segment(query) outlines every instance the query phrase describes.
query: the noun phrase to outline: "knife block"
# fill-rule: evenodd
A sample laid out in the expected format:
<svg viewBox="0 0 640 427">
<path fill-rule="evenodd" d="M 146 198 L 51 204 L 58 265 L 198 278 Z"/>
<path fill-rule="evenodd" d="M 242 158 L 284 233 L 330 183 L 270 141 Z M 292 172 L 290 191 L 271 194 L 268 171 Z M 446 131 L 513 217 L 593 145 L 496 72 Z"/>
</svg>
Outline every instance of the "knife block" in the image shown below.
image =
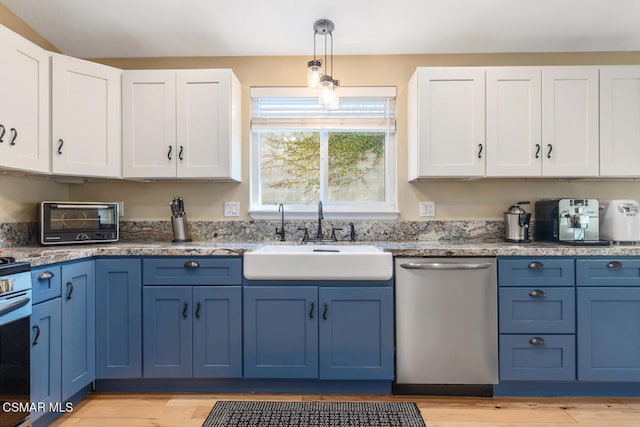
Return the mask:
<svg viewBox="0 0 640 427">
<path fill-rule="evenodd" d="M 171 242 L 176 243 L 190 242 L 191 240 L 189 236 L 187 225 L 186 214 L 181 215 L 183 216 L 172 216 L 171 219 L 173 231 L 174 238 Z"/>
</svg>

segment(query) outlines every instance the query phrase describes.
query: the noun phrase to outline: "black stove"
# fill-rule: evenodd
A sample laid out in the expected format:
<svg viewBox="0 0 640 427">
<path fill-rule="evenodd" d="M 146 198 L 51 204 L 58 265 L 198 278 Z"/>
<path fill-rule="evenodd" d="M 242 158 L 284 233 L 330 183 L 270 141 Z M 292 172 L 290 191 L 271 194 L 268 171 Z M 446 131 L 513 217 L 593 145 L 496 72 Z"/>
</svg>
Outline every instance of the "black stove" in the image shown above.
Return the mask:
<svg viewBox="0 0 640 427">
<path fill-rule="evenodd" d="M 11 257 L 0 257 L 0 276 L 6 276 L 11 274 L 15 274 L 30 271 L 31 269 L 30 264 L 25 262 L 16 262 L 15 258 Z"/>
<path fill-rule="evenodd" d="M 18 262 L 12 257 L 0 257 L 0 400 L 5 406 L 7 402 L 18 405 L 20 411 L 4 411 L 0 417 L 0 427 L 11 427 L 23 424 L 29 414 L 28 405 L 30 398 L 30 349 L 31 345 L 30 336 L 31 332 L 30 317 L 32 312 L 31 303 L 31 284 L 30 263 Z"/>
</svg>

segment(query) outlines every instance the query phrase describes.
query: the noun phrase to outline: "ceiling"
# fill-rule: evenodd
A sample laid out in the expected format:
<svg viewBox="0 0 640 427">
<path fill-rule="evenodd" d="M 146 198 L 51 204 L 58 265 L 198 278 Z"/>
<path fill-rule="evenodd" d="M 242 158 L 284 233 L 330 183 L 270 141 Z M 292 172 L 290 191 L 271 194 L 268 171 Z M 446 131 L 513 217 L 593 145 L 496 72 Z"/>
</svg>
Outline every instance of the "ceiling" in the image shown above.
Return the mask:
<svg viewBox="0 0 640 427">
<path fill-rule="evenodd" d="M 358 54 L 483 53 L 492 52 L 640 51 L 640 1 L 636 0 L 107 0 L 0 0 L 7 7 L 65 54 L 87 58 L 110 57 L 229 56 L 311 55 L 313 51 L 313 23 L 321 17 L 334 21 L 334 51 L 335 55 Z"/>
</svg>

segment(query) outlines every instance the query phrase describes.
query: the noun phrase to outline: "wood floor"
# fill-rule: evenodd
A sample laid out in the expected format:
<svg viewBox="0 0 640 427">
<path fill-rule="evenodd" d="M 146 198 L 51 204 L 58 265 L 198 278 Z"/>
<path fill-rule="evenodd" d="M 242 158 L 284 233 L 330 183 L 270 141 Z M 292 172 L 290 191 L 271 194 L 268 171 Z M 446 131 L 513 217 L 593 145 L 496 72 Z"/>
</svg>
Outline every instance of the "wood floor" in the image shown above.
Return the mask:
<svg viewBox="0 0 640 427">
<path fill-rule="evenodd" d="M 640 398 L 467 398 L 416 396 L 313 395 L 251 394 L 128 394 L 94 393 L 75 406 L 73 412 L 66 414 L 55 422 L 53 426 L 99 427 L 116 426 L 129 427 L 152 426 L 175 427 L 200 427 L 214 404 L 218 400 L 327 401 L 401 401 L 416 402 L 428 427 L 508 427 L 619 427 L 640 426 Z"/>
</svg>

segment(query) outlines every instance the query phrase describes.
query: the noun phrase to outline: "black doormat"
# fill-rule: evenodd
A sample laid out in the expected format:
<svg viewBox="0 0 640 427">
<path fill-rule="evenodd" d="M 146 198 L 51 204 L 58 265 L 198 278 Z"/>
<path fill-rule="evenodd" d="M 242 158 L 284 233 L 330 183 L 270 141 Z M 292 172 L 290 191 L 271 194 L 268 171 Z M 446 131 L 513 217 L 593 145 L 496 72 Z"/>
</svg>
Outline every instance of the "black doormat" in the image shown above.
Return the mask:
<svg viewBox="0 0 640 427">
<path fill-rule="evenodd" d="M 304 427 L 332 427 L 336 426 L 347 427 L 373 427 L 377 426 L 392 427 L 426 427 L 416 403 L 360 402 L 276 402 L 254 401 L 218 401 L 201 427 L 291 427 L 295 426 Z"/>
</svg>

